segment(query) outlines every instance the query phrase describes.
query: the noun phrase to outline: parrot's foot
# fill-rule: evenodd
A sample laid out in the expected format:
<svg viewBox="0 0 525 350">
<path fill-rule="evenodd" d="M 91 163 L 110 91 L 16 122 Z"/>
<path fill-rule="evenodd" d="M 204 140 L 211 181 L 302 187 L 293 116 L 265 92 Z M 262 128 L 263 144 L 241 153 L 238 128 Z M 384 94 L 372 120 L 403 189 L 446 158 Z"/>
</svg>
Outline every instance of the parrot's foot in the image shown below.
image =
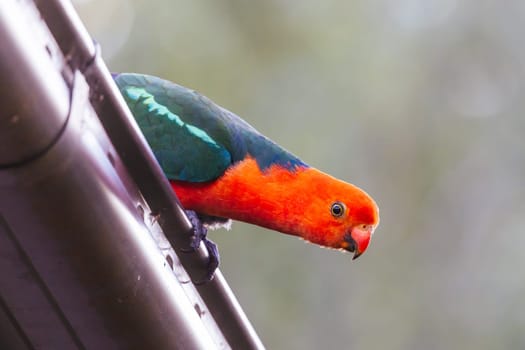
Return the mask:
<svg viewBox="0 0 525 350">
<path fill-rule="evenodd" d="M 185 210 L 186 214 L 188 217 L 193 227 L 193 235 L 189 250 L 182 250 L 185 252 L 191 252 L 196 251 L 199 247 L 201 242 L 203 242 L 208 252 L 208 259 L 207 273 L 205 279 L 201 282 L 196 284 L 208 282 L 212 280 L 214 276 L 215 270 L 218 268 L 220 259 L 218 248 L 216 244 L 207 238 L 207 227 L 203 223 L 196 212 L 191 210 Z"/>
</svg>

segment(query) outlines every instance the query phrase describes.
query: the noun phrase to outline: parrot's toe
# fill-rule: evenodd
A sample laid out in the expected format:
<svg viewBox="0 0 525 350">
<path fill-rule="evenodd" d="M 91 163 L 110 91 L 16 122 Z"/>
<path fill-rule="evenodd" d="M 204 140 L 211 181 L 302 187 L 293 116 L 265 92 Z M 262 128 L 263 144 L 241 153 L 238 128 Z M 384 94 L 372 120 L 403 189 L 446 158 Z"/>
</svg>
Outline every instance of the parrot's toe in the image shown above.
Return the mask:
<svg viewBox="0 0 525 350">
<path fill-rule="evenodd" d="M 217 245 L 212 241 L 205 238 L 203 241 L 208 251 L 208 259 L 207 274 L 204 281 L 202 282 L 208 282 L 212 280 L 214 276 L 215 272 L 219 265 L 220 259 L 219 251 Z"/>
<path fill-rule="evenodd" d="M 207 229 L 198 215 L 195 211 L 189 210 L 185 210 L 186 213 L 193 227 L 193 234 L 190 245 L 189 249 L 180 249 L 184 252 L 192 252 L 196 251 L 200 247 L 200 243 L 203 242 L 208 252 L 208 261 L 207 272 L 206 276 L 203 281 L 200 281 L 195 284 L 201 284 L 212 280 L 215 272 L 219 265 L 220 258 L 218 248 L 216 244 L 212 241 L 207 238 Z"/>
<path fill-rule="evenodd" d="M 200 242 L 206 239 L 207 233 L 207 229 L 199 218 L 197 212 L 190 210 L 186 210 L 185 212 L 191 223 L 193 228 L 193 233 L 189 249 L 181 249 L 185 252 L 192 252 L 197 250 L 200 246 Z"/>
</svg>

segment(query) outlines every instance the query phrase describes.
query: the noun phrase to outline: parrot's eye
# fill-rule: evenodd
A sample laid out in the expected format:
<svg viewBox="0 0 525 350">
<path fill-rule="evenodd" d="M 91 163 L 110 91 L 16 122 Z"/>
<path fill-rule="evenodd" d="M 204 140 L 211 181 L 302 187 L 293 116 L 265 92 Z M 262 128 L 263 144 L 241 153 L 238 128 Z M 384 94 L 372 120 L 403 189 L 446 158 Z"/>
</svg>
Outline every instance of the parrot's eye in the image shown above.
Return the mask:
<svg viewBox="0 0 525 350">
<path fill-rule="evenodd" d="M 334 202 L 331 206 L 331 212 L 332 216 L 336 217 L 340 217 L 344 214 L 345 210 L 345 207 L 343 203 L 338 202 Z"/>
</svg>

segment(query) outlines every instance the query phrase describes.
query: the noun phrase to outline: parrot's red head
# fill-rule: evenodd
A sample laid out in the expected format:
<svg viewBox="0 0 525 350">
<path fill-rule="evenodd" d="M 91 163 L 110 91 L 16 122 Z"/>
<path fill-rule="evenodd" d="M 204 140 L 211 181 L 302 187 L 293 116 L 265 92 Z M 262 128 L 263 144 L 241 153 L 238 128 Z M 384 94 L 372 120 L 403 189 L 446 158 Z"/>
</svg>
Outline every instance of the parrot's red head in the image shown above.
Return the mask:
<svg viewBox="0 0 525 350">
<path fill-rule="evenodd" d="M 350 204 L 345 206 L 345 202 L 337 200 L 330 205 L 330 213 L 333 223 L 327 227 L 327 233 L 324 234 L 325 238 L 322 244 L 332 248 L 346 250 L 354 253 L 353 259 L 355 259 L 365 252 L 369 245 L 371 238 L 378 223 L 378 219 L 377 206 L 369 204 L 359 208 L 354 201 L 346 203 Z M 353 209 L 356 212 L 352 213 Z"/>
<path fill-rule="evenodd" d="M 354 253 L 354 259 L 364 253 L 368 247 L 373 233 L 379 222 L 379 213 L 377 205 L 369 195 L 359 188 L 351 184 L 336 179 L 315 169 L 310 168 L 304 170 L 299 176 L 310 194 L 310 202 L 305 205 L 302 221 L 298 225 L 302 231 L 302 237 L 314 243 L 331 248 L 349 251 Z"/>
<path fill-rule="evenodd" d="M 172 182 L 172 185 L 183 205 L 200 213 L 243 221 L 301 237 L 306 240 L 319 245 L 331 248 L 353 252 L 355 259 L 365 252 L 370 242 L 373 233 L 379 222 L 379 214 L 377 205 L 369 195 L 356 186 L 336 179 L 314 168 L 308 167 L 300 167 L 292 171 L 278 166 L 273 166 L 261 172 L 255 160 L 248 158 L 231 168 L 220 178 L 213 182 L 201 184 L 186 184 L 182 182 Z"/>
</svg>

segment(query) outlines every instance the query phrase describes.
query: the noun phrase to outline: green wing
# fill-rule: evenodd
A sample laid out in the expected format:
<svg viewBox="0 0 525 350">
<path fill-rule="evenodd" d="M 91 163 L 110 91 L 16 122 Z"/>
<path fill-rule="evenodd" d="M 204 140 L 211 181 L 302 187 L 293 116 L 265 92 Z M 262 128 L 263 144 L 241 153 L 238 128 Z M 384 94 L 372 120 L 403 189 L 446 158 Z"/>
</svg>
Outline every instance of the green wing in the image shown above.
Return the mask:
<svg viewBox="0 0 525 350">
<path fill-rule="evenodd" d="M 204 182 L 214 180 L 223 174 L 229 166 L 244 159 L 248 156 L 253 157 L 262 171 L 275 164 L 293 172 L 298 167 L 309 167 L 304 162 L 258 132 L 243 120 L 231 112 L 217 105 L 207 98 L 194 91 L 165 80 L 151 76 L 139 74 L 124 73 L 112 75 L 116 82 L 139 126 L 168 178 L 192 182 Z"/>
<path fill-rule="evenodd" d="M 135 74 L 116 74 L 114 79 L 145 137 L 163 170 L 169 179 L 193 182 L 203 182 L 210 181 L 222 175 L 232 163 L 232 156 L 223 143 L 217 142 L 217 135 L 227 135 L 227 128 L 217 125 L 213 131 L 216 137 L 212 138 L 208 132 L 190 122 L 192 120 L 198 121 L 201 114 L 209 113 L 206 105 L 199 102 L 201 96 L 196 92 L 154 77 Z"/>
</svg>

